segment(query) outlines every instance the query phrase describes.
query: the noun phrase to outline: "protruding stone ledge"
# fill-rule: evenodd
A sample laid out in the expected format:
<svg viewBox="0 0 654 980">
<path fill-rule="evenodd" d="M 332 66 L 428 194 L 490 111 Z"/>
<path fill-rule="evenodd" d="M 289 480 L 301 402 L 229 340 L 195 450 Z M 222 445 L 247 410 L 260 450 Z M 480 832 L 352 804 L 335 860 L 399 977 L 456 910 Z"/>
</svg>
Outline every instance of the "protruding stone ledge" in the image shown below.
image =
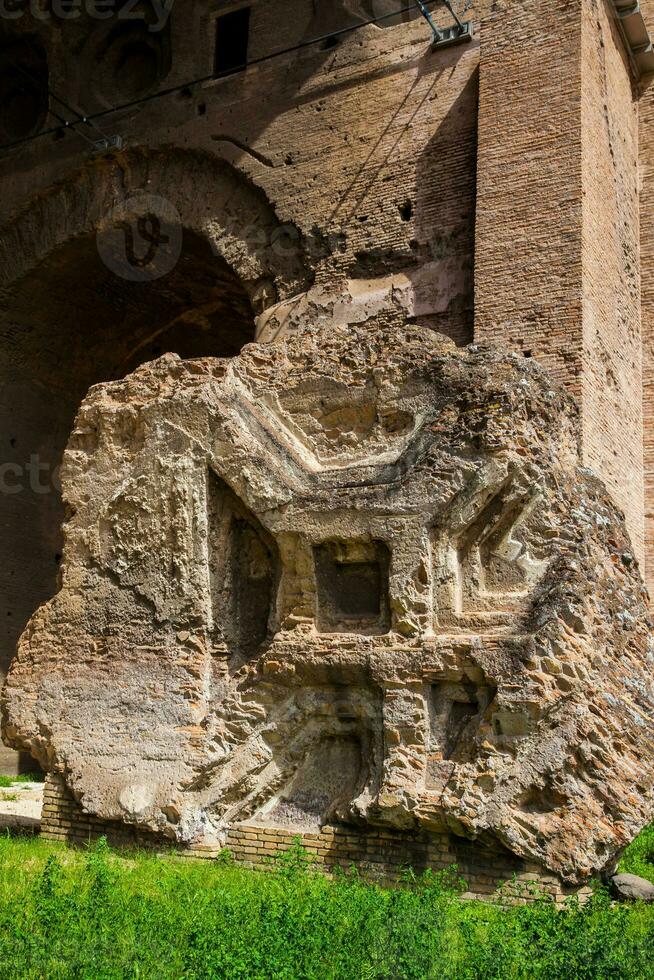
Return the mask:
<svg viewBox="0 0 654 980">
<path fill-rule="evenodd" d="M 637 78 L 654 73 L 654 48 L 648 27 L 644 19 L 639 0 L 612 0 L 618 25 L 628 51 Z"/>
</svg>

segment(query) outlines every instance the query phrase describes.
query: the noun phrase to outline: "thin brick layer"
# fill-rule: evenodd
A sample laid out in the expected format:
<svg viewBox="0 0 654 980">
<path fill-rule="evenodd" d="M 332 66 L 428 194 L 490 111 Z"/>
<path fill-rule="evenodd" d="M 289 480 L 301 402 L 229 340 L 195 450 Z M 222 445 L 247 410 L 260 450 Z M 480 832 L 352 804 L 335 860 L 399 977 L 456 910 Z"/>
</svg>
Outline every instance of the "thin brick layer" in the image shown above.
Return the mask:
<svg viewBox="0 0 654 980">
<path fill-rule="evenodd" d="M 588 889 L 572 889 L 563 885 L 557 877 L 500 849 L 465 841 L 447 834 L 402 833 L 388 829 L 363 830 L 350 826 L 327 826 L 315 833 L 297 833 L 279 828 L 268 828 L 255 824 L 243 824 L 230 828 L 224 845 L 233 858 L 249 867 L 266 870 L 274 866 L 274 862 L 300 844 L 310 864 L 329 873 L 337 869 L 348 870 L 353 867 L 368 879 L 386 884 L 403 881 L 410 872 L 419 875 L 425 872 L 454 872 L 466 885 L 465 897 L 484 899 L 495 897 L 510 903 L 528 901 L 546 895 L 562 902 L 573 894 L 582 899 L 588 894 Z M 120 824 L 106 822 L 84 812 L 67 790 L 60 777 L 51 775 L 46 779 L 41 834 L 45 839 L 76 845 L 87 845 L 104 836 L 112 846 L 158 849 L 171 846 L 167 839 Z M 225 850 L 219 845 L 194 844 L 178 851 L 178 857 L 213 861 Z"/>
</svg>

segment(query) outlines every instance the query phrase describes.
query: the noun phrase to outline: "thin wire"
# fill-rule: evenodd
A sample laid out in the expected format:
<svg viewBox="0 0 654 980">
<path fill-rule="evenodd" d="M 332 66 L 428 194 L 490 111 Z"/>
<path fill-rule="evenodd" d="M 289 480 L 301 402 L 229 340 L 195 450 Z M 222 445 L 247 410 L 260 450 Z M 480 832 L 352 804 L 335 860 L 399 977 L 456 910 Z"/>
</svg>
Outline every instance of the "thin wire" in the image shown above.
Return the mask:
<svg viewBox="0 0 654 980">
<path fill-rule="evenodd" d="M 243 70 L 331 39 L 351 33 L 371 25 L 378 24 L 403 14 L 416 11 L 415 4 L 411 3 L 397 11 L 361 22 L 300 43 L 294 46 L 279 50 L 249 61 L 243 66 Z M 234 70 L 214 74 L 213 73 L 123 104 L 87 116 L 77 122 L 70 122 L 67 129 L 74 130 L 83 122 L 88 125 L 96 120 L 178 93 L 202 84 L 235 74 Z M 55 127 L 24 138 L 0 146 L 0 151 L 8 150 L 20 145 L 25 145 L 60 131 L 60 127 Z"/>
<path fill-rule="evenodd" d="M 442 0 L 442 1 L 455 21 L 456 21 L 458 27 L 463 30 L 464 26 L 462 22 L 452 6 L 450 0 Z"/>
<path fill-rule="evenodd" d="M 50 107 L 48 107 L 48 113 L 60 122 L 65 129 L 70 129 L 92 146 L 95 146 L 95 141 L 89 138 L 85 133 L 76 129 L 72 122 L 59 114 Z M 48 86 L 47 91 L 50 96 L 64 107 L 68 111 L 78 116 L 79 122 L 86 122 L 86 119 L 55 95 Z M 38 85 L 38 80 L 25 69 L 21 66 L 11 63 L 10 67 L 22 74 L 30 83 Z M 31 94 L 26 88 L 21 86 L 21 91 Z M 96 130 L 105 136 L 97 126 L 93 126 Z"/>
<path fill-rule="evenodd" d="M 48 108 L 48 114 L 59 121 L 64 128 L 70 126 L 70 121 L 66 119 L 50 108 Z M 29 90 L 25 87 L 19 84 L 18 89 L 26 95 L 34 95 L 33 90 Z M 78 135 L 92 144 L 94 142 L 80 132 Z"/>
<path fill-rule="evenodd" d="M 47 85 L 47 91 L 50 97 L 60 104 L 66 111 L 71 113 L 78 118 L 80 122 L 89 126 L 89 128 L 94 128 L 104 139 L 108 138 L 106 134 L 85 115 L 63 100 L 61 97 L 57 96 L 51 88 Z M 34 77 L 23 67 L 12 64 L 11 67 L 16 68 L 29 78 L 33 82 L 35 81 Z M 38 58 L 38 52 L 34 46 L 30 37 L 26 35 L 25 39 L 28 47 Z M 66 125 L 70 127 L 70 121 L 66 121 Z M 56 114 L 52 114 L 57 118 Z"/>
<path fill-rule="evenodd" d="M 95 123 L 92 118 L 81 113 L 73 107 L 68 105 L 65 101 L 58 96 L 49 88 L 48 89 L 49 95 L 69 112 L 73 113 L 73 115 L 77 116 L 79 124 L 84 124 L 96 130 L 104 139 L 108 138 L 107 134 L 98 126 Z M 68 124 L 75 126 L 78 124 Z"/>
</svg>

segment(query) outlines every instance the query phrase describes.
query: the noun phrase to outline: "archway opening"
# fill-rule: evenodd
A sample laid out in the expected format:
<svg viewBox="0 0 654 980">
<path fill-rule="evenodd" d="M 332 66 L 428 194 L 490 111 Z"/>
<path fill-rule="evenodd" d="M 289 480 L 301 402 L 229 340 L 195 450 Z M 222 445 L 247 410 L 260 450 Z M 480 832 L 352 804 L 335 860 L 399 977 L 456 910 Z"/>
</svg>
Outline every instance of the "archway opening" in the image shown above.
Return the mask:
<svg viewBox="0 0 654 980">
<path fill-rule="evenodd" d="M 77 238 L 59 247 L 37 267 L 0 295 L 0 414 L 2 418 L 0 474 L 0 671 L 5 674 L 18 639 L 33 612 L 56 592 L 61 551 L 64 511 L 57 480 L 58 469 L 79 405 L 91 385 L 125 376 L 139 365 L 170 351 L 184 357 L 231 357 L 255 337 L 254 313 L 246 285 L 197 233 L 185 229 L 180 258 L 168 274 L 151 282 L 131 282 L 106 266 L 98 251 L 95 235 Z"/>
</svg>

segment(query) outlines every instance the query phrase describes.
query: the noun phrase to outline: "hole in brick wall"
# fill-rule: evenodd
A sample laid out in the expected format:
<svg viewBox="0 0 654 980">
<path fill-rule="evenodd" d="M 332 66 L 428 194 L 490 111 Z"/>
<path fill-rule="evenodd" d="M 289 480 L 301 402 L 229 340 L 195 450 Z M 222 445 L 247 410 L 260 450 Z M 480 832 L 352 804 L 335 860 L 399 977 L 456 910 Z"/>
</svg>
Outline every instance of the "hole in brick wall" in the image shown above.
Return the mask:
<svg viewBox="0 0 654 980">
<path fill-rule="evenodd" d="M 249 38 L 250 8 L 246 7 L 230 12 L 217 18 L 216 25 L 216 40 L 214 64 L 214 72 L 215 78 L 244 70 L 247 66 Z"/>
<path fill-rule="evenodd" d="M 429 693 L 430 741 L 430 752 L 437 754 L 443 759 L 461 763 L 474 760 L 476 753 L 476 737 L 488 710 L 496 695 L 496 687 L 486 684 L 480 684 L 464 679 L 458 682 L 444 681 L 431 685 Z"/>
<path fill-rule="evenodd" d="M 387 632 L 390 626 L 390 617 L 388 597 L 388 583 L 390 560 L 390 554 L 384 542 L 354 542 L 330 541 L 314 548 L 314 557 L 317 592 L 317 627 L 324 632 L 365 632 L 378 633 Z"/>
<path fill-rule="evenodd" d="M 407 199 L 403 204 L 399 206 L 400 215 L 403 221 L 408 222 L 412 218 L 413 214 L 413 205 L 411 201 Z"/>
</svg>

